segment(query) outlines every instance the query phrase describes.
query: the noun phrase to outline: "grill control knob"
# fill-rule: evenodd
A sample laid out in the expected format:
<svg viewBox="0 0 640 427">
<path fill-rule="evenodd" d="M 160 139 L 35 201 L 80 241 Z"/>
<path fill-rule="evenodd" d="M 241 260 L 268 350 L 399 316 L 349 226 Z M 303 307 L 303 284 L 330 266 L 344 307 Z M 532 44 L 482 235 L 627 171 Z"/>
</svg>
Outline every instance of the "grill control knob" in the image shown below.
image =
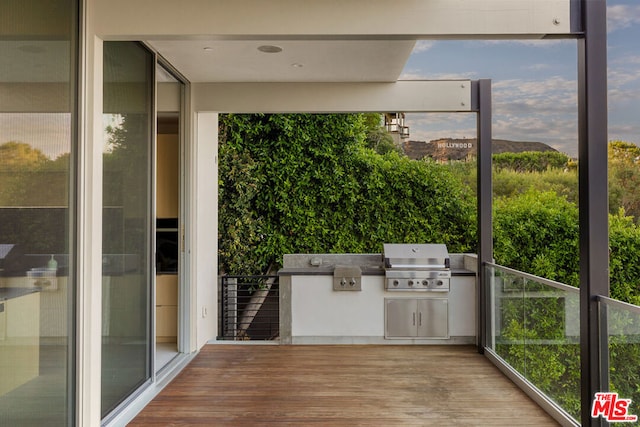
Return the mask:
<svg viewBox="0 0 640 427">
<path fill-rule="evenodd" d="M 422 281 L 422 285 L 424 286 L 428 286 L 429 284 L 428 279 L 427 281 L 426 279 Z"/>
<path fill-rule="evenodd" d="M 437 286 L 443 286 L 443 284 L 444 284 L 442 280 L 438 280 L 437 282 Z"/>
<path fill-rule="evenodd" d="M 413 280 L 409 280 L 408 283 L 409 286 L 413 286 L 414 285 L 414 281 Z"/>
<path fill-rule="evenodd" d="M 396 287 L 399 285 L 399 281 L 397 280 L 393 280 L 393 286 Z"/>
</svg>

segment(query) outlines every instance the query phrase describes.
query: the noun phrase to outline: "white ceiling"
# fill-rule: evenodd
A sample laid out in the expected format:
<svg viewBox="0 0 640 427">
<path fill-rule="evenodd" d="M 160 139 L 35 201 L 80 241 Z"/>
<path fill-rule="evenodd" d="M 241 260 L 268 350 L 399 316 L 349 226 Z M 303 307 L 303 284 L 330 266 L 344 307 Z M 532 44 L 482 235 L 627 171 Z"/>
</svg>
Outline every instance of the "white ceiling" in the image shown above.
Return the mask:
<svg viewBox="0 0 640 427">
<path fill-rule="evenodd" d="M 34 40 L 0 40 L 0 83 L 42 82 L 65 82 L 69 80 L 69 69 L 71 46 L 69 41 Z"/>
<path fill-rule="evenodd" d="M 203 40 L 148 40 L 147 43 L 152 47 L 191 82 L 392 82 L 397 80 L 415 44 L 415 40 L 227 40 L 208 41 Z M 277 53 L 265 53 L 258 50 L 262 45 L 277 46 L 283 49 Z"/>
<path fill-rule="evenodd" d="M 151 40 L 146 42 L 190 81 L 195 83 L 206 82 L 396 82 L 415 44 L 415 40 L 220 40 L 184 40 Z M 69 41 L 24 40 L 0 41 L 0 82 L 65 82 L 70 77 L 68 68 L 70 49 Z M 279 46 L 283 51 L 276 53 L 267 53 L 257 50 L 261 46 Z M 127 64 L 115 64 L 118 68 L 118 75 L 128 77 Z"/>
</svg>

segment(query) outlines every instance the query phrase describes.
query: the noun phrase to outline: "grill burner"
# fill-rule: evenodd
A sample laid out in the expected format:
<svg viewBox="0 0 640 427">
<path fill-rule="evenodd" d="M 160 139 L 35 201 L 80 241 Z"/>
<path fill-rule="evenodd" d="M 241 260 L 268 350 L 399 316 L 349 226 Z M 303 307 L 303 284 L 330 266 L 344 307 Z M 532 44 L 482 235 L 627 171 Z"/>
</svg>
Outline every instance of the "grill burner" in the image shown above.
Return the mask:
<svg viewBox="0 0 640 427">
<path fill-rule="evenodd" d="M 442 244 L 384 244 L 385 284 L 385 289 L 390 291 L 398 290 L 449 292 L 451 273 L 450 266 L 450 260 L 446 245 Z"/>
</svg>

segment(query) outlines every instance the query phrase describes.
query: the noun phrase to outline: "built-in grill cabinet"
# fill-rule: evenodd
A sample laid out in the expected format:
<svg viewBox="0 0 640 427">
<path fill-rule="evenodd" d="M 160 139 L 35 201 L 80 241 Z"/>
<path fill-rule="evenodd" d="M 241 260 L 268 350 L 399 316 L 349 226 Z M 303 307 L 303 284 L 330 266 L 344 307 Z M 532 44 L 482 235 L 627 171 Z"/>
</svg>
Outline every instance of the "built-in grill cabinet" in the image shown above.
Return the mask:
<svg viewBox="0 0 640 427">
<path fill-rule="evenodd" d="M 450 260 L 446 245 L 442 244 L 384 244 L 385 291 L 397 292 L 398 298 L 385 298 L 385 338 L 424 339 L 449 339 L 448 324 L 448 299 L 451 275 Z M 421 297 L 409 296 L 409 292 L 430 293 L 427 297 L 424 293 Z"/>
</svg>

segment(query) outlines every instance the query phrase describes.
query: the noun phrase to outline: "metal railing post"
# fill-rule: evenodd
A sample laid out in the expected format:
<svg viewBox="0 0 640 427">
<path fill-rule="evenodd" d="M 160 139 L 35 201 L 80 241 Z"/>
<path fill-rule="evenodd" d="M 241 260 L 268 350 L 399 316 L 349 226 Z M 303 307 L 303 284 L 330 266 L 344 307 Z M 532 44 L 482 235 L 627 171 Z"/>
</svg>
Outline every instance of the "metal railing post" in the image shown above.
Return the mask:
<svg viewBox="0 0 640 427">
<path fill-rule="evenodd" d="M 477 204 L 478 268 L 478 352 L 483 353 L 486 345 L 488 324 L 488 317 L 489 295 L 487 291 L 488 281 L 484 263 L 493 262 L 493 235 L 492 206 L 492 118 L 491 80 L 482 79 L 477 81 L 477 91 L 474 91 L 476 98 L 475 107 L 478 113 L 477 124 L 478 141 L 477 152 L 477 188 L 478 200 Z"/>
</svg>

